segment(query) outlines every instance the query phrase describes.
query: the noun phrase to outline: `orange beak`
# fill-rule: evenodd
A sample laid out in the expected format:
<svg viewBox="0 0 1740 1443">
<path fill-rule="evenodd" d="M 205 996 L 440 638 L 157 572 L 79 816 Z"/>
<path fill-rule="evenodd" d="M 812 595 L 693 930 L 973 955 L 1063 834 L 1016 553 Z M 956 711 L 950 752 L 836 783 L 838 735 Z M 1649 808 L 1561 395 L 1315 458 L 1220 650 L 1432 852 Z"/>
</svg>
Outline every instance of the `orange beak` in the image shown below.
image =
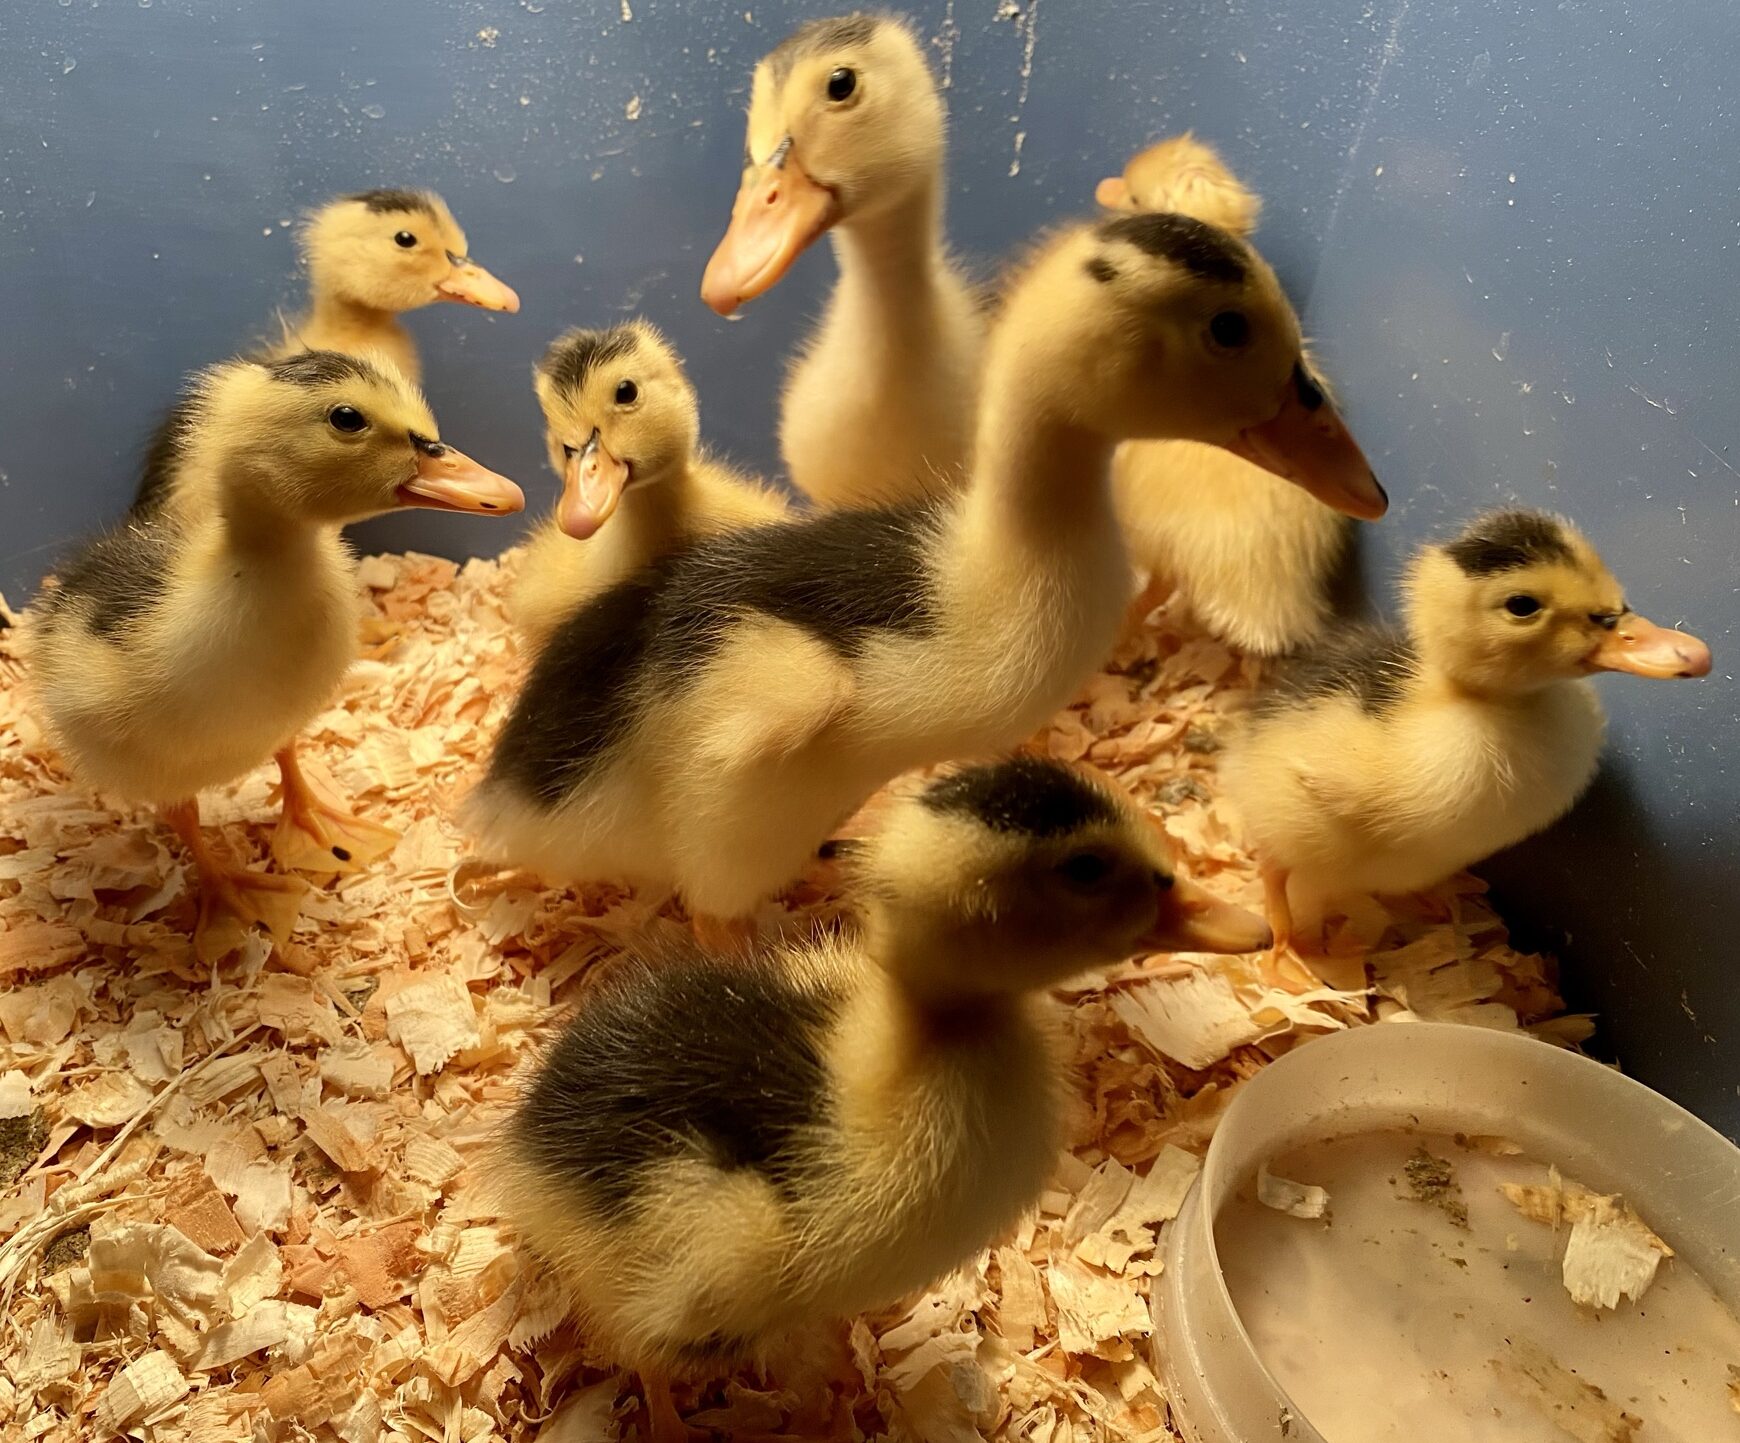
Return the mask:
<svg viewBox="0 0 1740 1443">
<path fill-rule="evenodd" d="M 450 256 L 454 268 L 445 279 L 437 283 L 436 289 L 441 299 L 467 304 L 494 311 L 517 313 L 520 307 L 519 297 L 512 288 L 466 257 Z"/>
<path fill-rule="evenodd" d="M 731 315 L 743 302 L 756 298 L 777 284 L 801 253 L 837 221 L 840 209 L 834 193 L 811 178 L 791 153 L 790 135 L 782 140 L 767 163 L 745 176 L 735 202 L 728 230 L 708 262 L 700 289 L 704 303 L 721 315 Z"/>
<path fill-rule="evenodd" d="M 587 540 L 606 523 L 616 508 L 631 478 L 630 466 L 617 458 L 603 445 L 595 428 L 585 447 L 577 454 L 568 458 L 563 470 L 563 489 L 557 512 L 557 524 L 565 534 L 577 540 Z"/>
<path fill-rule="evenodd" d="M 1694 678 L 1707 675 L 1713 666 L 1710 648 L 1699 639 L 1686 633 L 1661 627 L 1637 614 L 1626 612 L 1589 657 L 1586 666 L 1590 671 L 1619 671 L 1654 679 Z"/>
<path fill-rule="evenodd" d="M 1223 901 L 1181 877 L 1174 877 L 1171 888 L 1162 893 L 1155 925 L 1138 940 L 1136 954 L 1187 951 L 1232 954 L 1242 954 L 1264 950 L 1273 944 L 1273 935 L 1266 921 L 1245 909 Z"/>
<path fill-rule="evenodd" d="M 520 488 L 510 480 L 487 469 L 456 450 L 436 441 L 419 443 L 417 471 L 412 480 L 398 487 L 397 500 L 404 506 L 482 514 L 511 514 L 524 509 L 524 497 Z"/>
<path fill-rule="evenodd" d="M 1133 211 L 1137 208 L 1127 182 L 1122 176 L 1103 178 L 1098 184 L 1095 191 L 1095 200 L 1101 206 L 1107 209 L 1122 211 Z"/>
<path fill-rule="evenodd" d="M 1331 403 L 1301 365 L 1296 364 L 1291 378 L 1283 388 L 1278 411 L 1270 420 L 1244 429 L 1226 449 L 1296 485 L 1335 510 L 1363 520 L 1376 520 L 1385 514 L 1389 501 L 1364 455 Z"/>
</svg>

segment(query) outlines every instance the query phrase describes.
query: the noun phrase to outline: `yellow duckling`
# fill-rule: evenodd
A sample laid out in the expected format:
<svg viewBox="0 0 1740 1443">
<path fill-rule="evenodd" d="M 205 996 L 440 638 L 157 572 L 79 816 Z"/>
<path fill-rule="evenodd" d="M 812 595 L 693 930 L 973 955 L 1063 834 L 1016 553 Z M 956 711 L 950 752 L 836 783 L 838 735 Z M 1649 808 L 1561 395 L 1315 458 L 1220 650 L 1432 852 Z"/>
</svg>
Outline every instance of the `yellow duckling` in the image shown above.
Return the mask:
<svg viewBox="0 0 1740 1443">
<path fill-rule="evenodd" d="M 1568 521 L 1531 510 L 1505 510 L 1481 516 L 1450 542 L 1422 547 L 1410 566 L 1405 585 L 1406 634 L 1353 628 L 1271 668 L 1224 766 L 1225 783 L 1266 872 L 1272 925 L 1285 944 L 1295 910 L 1314 929 L 1329 901 L 1365 893 L 1410 893 L 1425 889 L 1548 826 L 1571 807 L 1595 775 L 1605 722 L 1589 674 L 1610 670 L 1657 678 L 1703 676 L 1712 666 L 1709 648 L 1692 636 L 1662 628 L 1635 614 L 1592 546 Z"/>
<path fill-rule="evenodd" d="M 1114 462 L 1114 488 L 1133 561 L 1152 581 L 1135 608 L 1139 619 L 1172 588 L 1180 592 L 1194 615 L 1209 631 L 1243 650 L 1264 656 L 1288 651 L 1318 634 L 1330 617 L 1332 581 L 1346 554 L 1350 526 L 1343 515 L 1227 450 L 1188 441 L 1126 443 Z M 1132 157 L 1123 175 L 1102 181 L 1095 195 L 1101 204 L 1121 211 L 1173 211 L 1193 216 L 1249 239 L 1261 207 L 1259 199 L 1238 182 L 1213 149 L 1187 133 L 1157 143 Z"/>
<path fill-rule="evenodd" d="M 763 60 L 755 71 L 748 117 L 744 175 L 728 230 L 707 266 L 701 294 L 722 315 L 774 286 L 802 252 L 825 233 L 831 233 L 840 274 L 819 326 L 792 367 L 781 402 L 780 447 L 793 484 L 820 505 L 868 505 L 933 494 L 961 482 L 972 430 L 973 398 L 986 325 L 980 300 L 944 248 L 942 221 L 944 109 L 919 40 L 903 21 L 890 16 L 854 15 L 806 23 Z"/>
<path fill-rule="evenodd" d="M 1387 504 L 1358 447 L 1301 367 L 1298 324 L 1269 268 L 1239 239 L 1181 215 L 1141 215 L 1067 228 L 1045 245 L 1011 290 L 989 347 L 973 480 L 963 492 L 902 507 L 834 511 L 697 540 L 584 604 L 551 636 L 505 724 L 467 818 L 490 856 L 561 881 L 619 879 L 682 894 L 693 914 L 738 921 L 803 870 L 817 848 L 872 793 L 905 770 L 1018 745 L 1072 697 L 1112 650 L 1129 594 L 1129 566 L 1106 478 L 1112 447 L 1131 436 L 1189 436 L 1250 447 L 1335 504 L 1375 518 Z"/>
<path fill-rule="evenodd" d="M 268 349 L 266 359 L 282 359 L 306 349 L 384 355 L 413 384 L 421 378 L 420 358 L 413 338 L 397 320 L 398 314 L 444 300 L 496 311 L 518 312 L 520 301 L 515 291 L 469 258 L 465 236 L 440 197 L 428 191 L 379 189 L 335 199 L 311 215 L 301 234 L 301 247 L 310 275 L 310 311 L 295 322 L 285 322 L 283 340 Z"/>
<path fill-rule="evenodd" d="M 510 616 L 533 647 L 540 646 L 557 624 L 580 604 L 695 536 L 781 519 L 790 511 L 786 499 L 699 449 L 699 415 L 694 389 L 666 338 L 645 321 L 636 320 L 605 331 L 572 329 L 554 341 L 534 370 L 534 386 L 545 417 L 548 454 L 564 484 L 559 505 L 528 544 L 509 603 Z"/>
<path fill-rule="evenodd" d="M 714 1377 L 829 1324 L 921 1289 L 997 1240 L 1036 1203 L 1061 1147 L 1062 1069 L 1047 989 L 1082 971 L 1158 950 L 1251 951 L 1268 939 L 1262 921 L 1179 878 L 1158 828 L 1124 796 L 1054 761 L 1024 758 L 956 770 L 892 800 L 876 837 L 854 844 L 847 860 L 864 911 L 861 930 L 724 957 L 695 952 L 630 957 L 584 1004 L 541 1064 L 498 1147 L 495 1185 L 526 1246 L 560 1278 L 598 1348 L 641 1373 L 655 1441 L 685 1437 L 667 1388 L 672 1377 Z"/>
<path fill-rule="evenodd" d="M 223 936 L 207 927 L 221 911 L 237 922 L 264 922 L 282 938 L 294 917 L 300 882 L 248 871 L 215 857 L 200 832 L 197 795 L 275 757 L 280 769 L 284 811 L 273 851 L 293 866 L 349 871 L 392 846 L 393 832 L 344 813 L 311 789 L 297 762 L 295 735 L 329 700 L 354 655 L 360 601 L 352 556 L 338 535 L 342 525 L 399 507 L 427 507 L 505 516 L 524 505 L 519 488 L 443 443 L 422 396 L 386 363 L 316 350 L 273 363 L 230 362 L 198 374 L 153 450 L 153 474 L 124 524 L 90 543 L 57 573 L 57 584 L 43 595 L 31 656 L 33 685 L 49 732 L 80 778 L 108 793 L 157 804 L 191 853 L 202 880 L 201 943 L 208 952 Z"/>
</svg>

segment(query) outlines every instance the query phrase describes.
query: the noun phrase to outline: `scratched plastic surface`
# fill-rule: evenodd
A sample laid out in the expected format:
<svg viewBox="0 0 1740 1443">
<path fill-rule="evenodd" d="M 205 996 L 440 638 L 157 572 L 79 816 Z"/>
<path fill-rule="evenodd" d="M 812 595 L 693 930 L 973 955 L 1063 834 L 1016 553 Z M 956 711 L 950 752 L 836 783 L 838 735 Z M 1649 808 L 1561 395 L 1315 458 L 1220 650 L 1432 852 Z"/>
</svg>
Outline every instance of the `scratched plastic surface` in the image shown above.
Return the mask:
<svg viewBox="0 0 1740 1443">
<path fill-rule="evenodd" d="M 1367 539 L 1366 572 L 1381 600 L 1405 549 L 1430 529 L 1502 496 L 1565 509 L 1583 520 L 1645 614 L 1698 631 L 1716 649 L 1716 675 L 1681 687 L 1611 679 L 1613 761 L 1589 804 L 1550 838 L 1490 868 L 1512 920 L 1541 926 L 1570 959 L 1574 996 L 1603 1014 L 1629 1068 L 1740 1134 L 1740 989 L 1731 985 L 1732 883 L 1740 850 L 1740 725 L 1733 684 L 1740 544 L 1732 386 L 1740 368 L 1740 286 L 1735 285 L 1740 30 L 1723 0 L 1423 5 L 1419 0 L 1100 0 L 926 0 L 906 7 L 932 38 L 953 116 L 950 235 L 986 276 L 1041 225 L 1084 209 L 1096 181 L 1146 138 L 1193 125 L 1266 197 L 1262 242 L 1295 294 L 1397 505 Z M 800 19 L 835 7 L 789 0 L 732 8 L 647 0 L 425 0 L 415 7 L 354 5 L 348 0 L 40 0 L 0 15 L 0 590 L 20 600 L 72 537 L 120 514 L 141 440 L 185 371 L 235 350 L 299 295 L 286 223 L 324 195 L 373 183 L 429 184 L 447 195 L 478 256 L 521 291 L 526 309 L 512 318 L 442 307 L 413 316 L 443 434 L 529 485 L 529 521 L 550 499 L 527 368 L 558 328 L 643 310 L 668 330 L 694 371 L 709 439 L 742 461 L 773 469 L 772 418 L 785 356 L 824 292 L 831 264 L 818 253 L 736 323 L 716 319 L 695 298 L 704 259 L 723 228 L 736 183 L 746 82 L 754 60 Z M 506 530 L 422 512 L 358 528 L 364 547 L 499 548 Z"/>
</svg>

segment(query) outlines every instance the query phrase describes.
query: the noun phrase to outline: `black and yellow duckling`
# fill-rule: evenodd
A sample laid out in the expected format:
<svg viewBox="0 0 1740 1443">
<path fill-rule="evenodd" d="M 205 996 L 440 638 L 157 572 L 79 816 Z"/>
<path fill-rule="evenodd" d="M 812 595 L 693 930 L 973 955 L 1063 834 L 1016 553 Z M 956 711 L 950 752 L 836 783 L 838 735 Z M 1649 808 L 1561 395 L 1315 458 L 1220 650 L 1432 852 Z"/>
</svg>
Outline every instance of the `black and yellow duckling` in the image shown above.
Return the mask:
<svg viewBox="0 0 1740 1443">
<path fill-rule="evenodd" d="M 1383 514 L 1385 497 L 1333 408 L 1302 371 L 1298 323 L 1270 269 L 1238 238 L 1181 215 L 1142 215 L 1067 227 L 1044 244 L 1010 290 L 989 346 L 972 481 L 963 493 L 900 507 L 836 511 L 696 540 L 582 605 L 551 635 L 497 740 L 488 772 L 466 814 L 488 857 L 564 882 L 615 879 L 682 895 L 691 912 L 735 925 L 804 869 L 824 839 L 877 789 L 908 769 L 1004 750 L 1025 740 L 1070 699 L 1111 652 L 1130 593 L 1130 570 L 1106 475 L 1113 446 L 1132 436 L 1184 436 L 1243 447 L 1332 503 L 1368 518 Z"/>
<path fill-rule="evenodd" d="M 1224 782 L 1265 871 L 1271 922 L 1283 944 L 1292 932 L 1294 911 L 1314 928 L 1329 901 L 1363 893 L 1417 893 L 1548 826 L 1571 807 L 1596 774 L 1605 717 L 1589 675 L 1614 670 L 1652 678 L 1699 677 L 1711 669 L 1710 651 L 1697 637 L 1662 628 L 1629 610 L 1623 591 L 1586 538 L 1567 520 L 1536 511 L 1513 509 L 1482 515 L 1451 540 L 1422 547 L 1411 562 L 1405 585 L 1406 631 L 1355 628 L 1270 668 L 1224 764 Z"/>
<path fill-rule="evenodd" d="M 509 605 L 510 617 L 535 647 L 577 606 L 693 537 L 785 518 L 790 508 L 786 498 L 699 449 L 699 414 L 695 391 L 676 352 L 651 324 L 637 320 L 605 330 L 570 330 L 553 342 L 534 370 L 534 385 L 545 420 L 545 437 L 551 464 L 562 479 L 562 494 L 553 515 L 538 528 L 522 556 Z"/>
<path fill-rule="evenodd" d="M 208 951 L 224 939 L 207 927 L 221 911 L 233 921 L 265 923 L 281 937 L 293 920 L 301 883 L 226 864 L 211 852 L 200 832 L 197 795 L 275 756 L 282 776 L 283 815 L 273 849 L 291 865 L 347 871 L 392 846 L 393 832 L 340 811 L 313 791 L 297 765 L 295 734 L 329 701 L 353 656 L 361 601 L 351 554 L 338 535 L 343 524 L 397 508 L 418 506 L 504 516 L 523 507 L 520 489 L 440 441 L 435 419 L 418 391 L 383 362 L 318 350 L 273 363 L 235 361 L 199 373 L 158 437 L 134 509 L 120 526 L 91 542 L 56 572 L 56 585 L 44 592 L 30 656 L 33 686 L 49 732 L 79 778 L 108 793 L 157 804 L 190 850 L 203 881 L 200 936 Z"/>
<path fill-rule="evenodd" d="M 1268 930 L 1256 916 L 1213 898 L 1178 875 L 1160 831 L 1125 795 L 1057 762 L 1026 757 L 968 767 L 896 791 L 873 837 L 853 843 L 846 861 L 862 922 L 843 934 L 722 957 L 698 951 L 632 956 L 592 993 L 540 1065 L 499 1145 L 493 1183 L 525 1246 L 557 1274 L 598 1348 L 640 1373 L 659 1443 L 685 1436 L 667 1390 L 672 1377 L 710 1377 L 777 1351 L 797 1334 L 899 1299 L 975 1256 L 1034 1206 L 1059 1154 L 1063 1072 L 1046 989 L 1081 971 L 1156 950 L 1245 952 L 1266 945 Z"/>
</svg>

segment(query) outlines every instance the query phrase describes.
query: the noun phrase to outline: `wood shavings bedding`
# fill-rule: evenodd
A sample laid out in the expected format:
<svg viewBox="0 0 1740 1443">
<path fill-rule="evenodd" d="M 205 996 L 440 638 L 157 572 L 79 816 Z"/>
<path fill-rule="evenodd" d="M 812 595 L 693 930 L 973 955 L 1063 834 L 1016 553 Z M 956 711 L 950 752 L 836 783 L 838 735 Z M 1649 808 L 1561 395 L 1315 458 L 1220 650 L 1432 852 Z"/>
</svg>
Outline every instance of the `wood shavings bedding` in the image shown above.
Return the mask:
<svg viewBox="0 0 1740 1443">
<path fill-rule="evenodd" d="M 515 1092 L 515 1072 L 639 927 L 673 925 L 616 886 L 546 892 L 524 877 L 466 880 L 452 812 L 479 768 L 523 669 L 501 607 L 510 562 L 368 557 L 361 570 L 385 644 L 352 668 L 339 699 L 309 727 L 304 755 L 358 810 L 404 834 L 393 853 L 362 874 L 319 878 L 285 947 L 255 936 L 214 971 L 193 957 L 188 866 L 147 811 L 113 811 L 69 781 L 26 712 L 22 683 L 29 624 L 1 607 L 0 790 L 0 1434 L 59 1443 L 122 1432 L 151 1443 L 233 1440 L 601 1440 L 634 1429 L 634 1388 L 595 1356 L 470 1185 L 480 1143 Z M 1463 876 L 1411 912 L 1357 908 L 1314 975 L 1267 977 L 1254 959 L 1150 958 L 1061 992 L 1079 1077 L 1069 1141 L 1043 1205 L 1020 1229 L 917 1301 L 852 1325 L 853 1415 L 862 1434 L 948 1442 L 1172 1439 L 1166 1402 L 1145 1356 L 1161 1227 L 1176 1213 L 1221 1115 L 1243 1081 L 1304 1037 L 1393 1015 L 1452 1018 L 1577 1041 L 1582 1023 L 1561 1017 L 1548 961 L 1511 951 L 1475 880 Z M 1214 779 L 1221 734 L 1256 669 L 1161 609 L 1046 733 L 1051 753 L 1105 769 L 1160 814 L 1190 874 L 1227 898 L 1258 908 L 1262 887 Z M 719 1431 L 798 1432 L 816 1425 L 817 1374 L 792 1366 L 678 1394 L 685 1410 Z M 232 852 L 262 866 L 272 824 L 269 767 L 206 799 L 208 824 Z M 788 910 L 829 918 L 840 900 L 814 896 Z"/>
</svg>

